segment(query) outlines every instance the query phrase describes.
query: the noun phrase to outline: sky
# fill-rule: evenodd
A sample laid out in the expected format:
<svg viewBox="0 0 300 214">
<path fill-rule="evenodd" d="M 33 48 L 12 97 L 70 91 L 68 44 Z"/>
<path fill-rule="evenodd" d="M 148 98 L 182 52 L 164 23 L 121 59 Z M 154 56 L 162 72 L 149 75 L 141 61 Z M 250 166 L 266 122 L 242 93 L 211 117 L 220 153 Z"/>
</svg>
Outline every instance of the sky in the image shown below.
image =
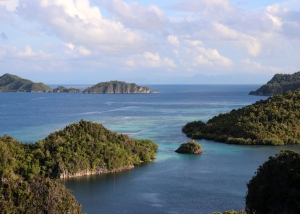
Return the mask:
<svg viewBox="0 0 300 214">
<path fill-rule="evenodd" d="M 48 84 L 92 84 L 104 81 L 115 80 L 140 83 L 155 84 L 209 84 L 213 83 L 228 84 L 257 84 L 264 83 L 277 73 L 294 73 L 300 70 L 300 0 L 289 0 L 285 1 L 273 0 L 132 0 L 0 0 L 0 76 L 6 73 L 14 74 L 27 79 Z"/>
</svg>

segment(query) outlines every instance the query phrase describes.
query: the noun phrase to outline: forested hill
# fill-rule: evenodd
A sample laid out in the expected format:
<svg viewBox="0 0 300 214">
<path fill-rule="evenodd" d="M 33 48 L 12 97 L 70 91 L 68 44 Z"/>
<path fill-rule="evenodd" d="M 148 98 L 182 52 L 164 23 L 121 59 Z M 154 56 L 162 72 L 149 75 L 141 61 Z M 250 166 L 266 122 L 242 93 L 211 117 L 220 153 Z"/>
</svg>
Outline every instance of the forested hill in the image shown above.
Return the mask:
<svg viewBox="0 0 300 214">
<path fill-rule="evenodd" d="M 52 92 L 52 88 L 51 88 L 43 83 L 35 83 L 29 80 L 21 78 L 15 75 L 8 74 L 4 74 L 4 75 L 0 77 L 0 92 Z"/>
<path fill-rule="evenodd" d="M 120 81 L 112 81 L 108 82 L 101 82 L 91 87 L 89 87 L 82 92 L 85 93 L 149 93 L 151 92 L 149 88 L 147 87 L 139 86 L 134 83 L 128 83 Z"/>
<path fill-rule="evenodd" d="M 224 114 L 220 114 L 207 121 L 207 123 L 200 121 L 191 122 L 186 124 L 181 130 L 189 137 L 196 139 L 206 139 L 235 144 L 260 144 L 273 145 L 296 144 L 300 144 L 300 89 L 294 91 L 289 91 L 282 94 L 277 94 L 265 100 L 259 101 L 251 105 Z"/>
<path fill-rule="evenodd" d="M 248 94 L 251 95 L 258 95 L 271 96 L 278 93 L 282 93 L 287 91 L 290 90 L 295 90 L 300 88 L 300 71 L 293 74 L 277 74 L 268 82 L 255 91 L 252 91 Z"/>
<path fill-rule="evenodd" d="M 111 132 L 100 124 L 81 120 L 80 122 L 72 124 L 59 131 L 53 133 L 44 139 L 32 144 L 27 144 L 21 143 L 9 136 L 0 137 L 0 213 L 81 213 L 81 207 L 76 200 L 70 191 L 65 188 L 57 179 L 70 177 L 113 172 L 129 169 L 139 164 L 144 161 L 151 161 L 155 156 L 158 146 L 149 140 L 137 140 L 124 135 Z"/>
</svg>

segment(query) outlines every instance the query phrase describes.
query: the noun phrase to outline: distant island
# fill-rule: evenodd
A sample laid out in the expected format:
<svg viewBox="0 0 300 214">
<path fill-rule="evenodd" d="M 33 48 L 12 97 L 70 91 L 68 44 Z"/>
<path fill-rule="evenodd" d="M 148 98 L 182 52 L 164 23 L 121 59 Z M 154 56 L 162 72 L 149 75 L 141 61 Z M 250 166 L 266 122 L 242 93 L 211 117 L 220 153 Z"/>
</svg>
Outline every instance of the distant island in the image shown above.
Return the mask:
<svg viewBox="0 0 300 214">
<path fill-rule="evenodd" d="M 188 123 L 181 130 L 189 137 L 196 139 L 205 139 L 232 144 L 259 145 L 275 145 L 296 144 L 300 144 L 300 130 L 299 126 L 300 122 L 300 89 L 293 91 L 289 91 L 282 94 L 277 94 L 265 100 L 258 101 L 253 104 L 224 114 L 220 114 L 207 121 L 207 123 L 200 121 L 196 121 Z"/>
<path fill-rule="evenodd" d="M 119 134 L 110 131 L 100 124 L 82 120 L 80 122 L 69 125 L 62 130 L 54 132 L 44 139 L 34 143 L 20 143 L 11 137 L 6 135 L 0 138 L 0 210 L 5 213 L 38 213 L 46 211 L 49 213 L 81 213 L 81 207 L 76 200 L 70 191 L 65 188 L 58 179 L 105 173 L 114 172 L 130 169 L 142 162 L 150 161 L 154 159 L 158 146 L 150 140 L 139 140 L 130 138 L 127 135 Z"/>
<path fill-rule="evenodd" d="M 201 154 L 202 152 L 202 148 L 200 144 L 193 140 L 189 141 L 191 142 L 181 144 L 177 150 L 175 152 L 179 153 L 190 154 Z"/>
<path fill-rule="evenodd" d="M 296 90 L 300 88 L 300 71 L 293 74 L 276 74 L 272 79 L 255 91 L 251 91 L 248 95 L 254 95 L 271 96 L 275 94 L 282 93 L 283 93 L 289 90 Z"/>
<path fill-rule="evenodd" d="M 65 93 L 81 93 L 81 90 L 74 88 L 66 88 L 62 86 L 57 86 L 59 87 L 53 89 L 43 83 L 35 83 L 30 80 L 24 79 L 12 74 L 5 74 L 0 77 L 0 92 L 42 92 Z M 101 82 L 91 87 L 86 88 L 82 93 L 89 94 L 104 94 L 102 93 L 111 94 L 116 94 L 147 93 L 151 93 L 151 90 L 147 87 L 139 86 L 134 83 L 128 83 L 121 81 L 112 81 L 108 82 Z M 160 93 L 159 91 L 155 91 L 152 93 Z"/>
<path fill-rule="evenodd" d="M 62 86 L 58 86 L 58 87 L 53 89 L 53 93 L 80 93 L 81 91 L 81 90 L 74 88 L 70 87 L 72 88 L 66 88 Z"/>
<path fill-rule="evenodd" d="M 8 74 L 4 74 L 4 75 L 0 77 L 0 92 L 52 92 L 52 88 L 51 88 L 43 83 L 35 83 L 29 80 L 25 79 L 23 79 L 15 75 Z"/>
<path fill-rule="evenodd" d="M 91 93 L 95 94 L 104 93 L 114 94 L 119 93 L 117 94 L 132 93 L 151 93 L 150 89 L 147 87 L 139 86 L 134 83 L 128 83 L 120 81 L 112 81 L 108 82 L 101 82 L 91 87 L 89 87 L 82 92 L 85 93 Z"/>
</svg>

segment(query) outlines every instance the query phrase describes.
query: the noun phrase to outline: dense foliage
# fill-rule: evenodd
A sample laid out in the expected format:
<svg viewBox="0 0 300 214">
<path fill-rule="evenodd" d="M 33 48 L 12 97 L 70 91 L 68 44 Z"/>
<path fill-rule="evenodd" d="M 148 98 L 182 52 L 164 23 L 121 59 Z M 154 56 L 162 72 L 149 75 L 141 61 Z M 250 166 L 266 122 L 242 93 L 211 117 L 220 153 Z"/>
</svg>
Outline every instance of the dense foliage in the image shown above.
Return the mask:
<svg viewBox="0 0 300 214">
<path fill-rule="evenodd" d="M 82 92 L 78 89 L 70 87 L 72 88 L 66 88 L 62 86 L 58 86 L 58 87 L 53 89 L 53 92 L 56 93 L 62 93 L 60 92 L 69 93 L 79 93 Z"/>
<path fill-rule="evenodd" d="M 191 141 L 190 142 L 181 144 L 179 147 L 175 152 L 180 153 L 197 154 L 203 153 L 202 152 L 202 148 L 200 144 L 193 140 Z"/>
<path fill-rule="evenodd" d="M 59 177 L 61 173 L 68 172 L 66 173 L 72 174 L 87 170 L 93 171 L 94 170 L 99 171 L 112 170 L 133 165 L 136 165 L 143 161 L 149 161 L 154 159 L 158 146 L 149 140 L 136 140 L 122 134 L 118 134 L 110 131 L 100 124 L 85 121 L 81 120 L 79 123 L 75 123 L 68 126 L 64 129 L 53 133 L 43 140 L 34 145 L 30 145 L 30 147 L 35 154 L 35 156 L 40 156 L 39 163 L 42 167 L 40 173 L 53 177 Z"/>
<path fill-rule="evenodd" d="M 294 151 L 284 150 L 274 157 L 270 157 L 269 160 L 259 167 L 253 178 L 247 183 L 248 191 L 246 198 L 246 211 L 249 213 L 262 214 L 269 213 L 296 214 L 300 213 L 300 153 Z"/>
<path fill-rule="evenodd" d="M 69 177 L 79 172 L 83 175 L 87 172 L 103 173 L 122 170 L 145 161 L 151 161 L 155 156 L 158 146 L 149 140 L 138 140 L 130 138 L 125 135 L 115 133 L 108 130 L 100 124 L 90 122 L 82 120 L 80 122 L 69 125 L 64 129 L 51 134 L 43 140 L 30 144 L 21 143 L 9 136 L 0 137 L 0 213 L 20 213 L 36 213 L 81 213 L 81 208 L 70 192 L 63 187 L 56 179 L 60 177 Z"/>
<path fill-rule="evenodd" d="M 297 72 L 293 74 L 277 74 L 268 82 L 255 91 L 252 91 L 248 94 L 251 95 L 265 95 L 270 96 L 278 93 L 282 93 L 287 91 L 290 90 L 296 90 L 300 88 L 300 72 Z"/>
<path fill-rule="evenodd" d="M 300 144 L 300 89 L 295 91 L 289 91 L 282 94 L 278 94 L 265 100 L 262 100 L 250 105 L 237 110 L 233 110 L 229 113 L 221 114 L 212 118 L 206 123 L 198 121 L 188 123 L 181 129 L 189 137 L 196 139 L 203 139 L 214 140 L 220 142 L 224 142 L 232 144 L 260 144 L 273 145 L 296 144 Z"/>
<path fill-rule="evenodd" d="M 82 92 L 85 93 L 149 93 L 151 92 L 149 88 L 147 87 L 138 86 L 134 83 L 128 83 L 120 81 L 112 81 L 108 82 L 101 82 L 91 87 L 89 87 Z"/>
<path fill-rule="evenodd" d="M 35 83 L 29 80 L 25 79 L 23 79 L 15 75 L 8 74 L 4 74 L 4 75 L 0 77 L 0 92 L 52 92 L 52 89 L 48 86 L 42 83 Z"/>
<path fill-rule="evenodd" d="M 81 213 L 81 207 L 76 200 L 70 191 L 65 188 L 60 182 L 59 180 L 55 180 L 38 175 L 39 169 L 36 167 L 38 160 L 29 160 L 32 155 L 25 144 L 20 143 L 8 136 L 0 137 L 0 213 L 16 213 L 14 214 L 23 213 L 70 213 L 74 214 Z M 32 177 L 27 175 L 32 174 Z"/>
</svg>

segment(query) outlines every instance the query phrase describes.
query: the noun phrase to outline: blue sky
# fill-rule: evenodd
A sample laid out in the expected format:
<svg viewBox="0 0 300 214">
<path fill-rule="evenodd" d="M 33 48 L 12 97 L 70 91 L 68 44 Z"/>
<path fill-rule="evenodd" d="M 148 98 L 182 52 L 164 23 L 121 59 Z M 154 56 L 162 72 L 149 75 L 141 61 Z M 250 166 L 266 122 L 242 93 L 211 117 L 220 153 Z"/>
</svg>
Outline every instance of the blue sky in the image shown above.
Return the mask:
<svg viewBox="0 0 300 214">
<path fill-rule="evenodd" d="M 184 84 L 195 83 L 238 83 L 264 83 L 276 73 L 293 73 L 300 70 L 300 0 L 281 1 L 269 0 L 260 1 L 230 0 L 96 0 L 0 0 L 0 74 L 9 73 L 35 81 L 51 84 L 92 84 L 103 81 L 114 80 L 120 80 L 139 83 L 160 84 L 180 83 Z"/>
</svg>

